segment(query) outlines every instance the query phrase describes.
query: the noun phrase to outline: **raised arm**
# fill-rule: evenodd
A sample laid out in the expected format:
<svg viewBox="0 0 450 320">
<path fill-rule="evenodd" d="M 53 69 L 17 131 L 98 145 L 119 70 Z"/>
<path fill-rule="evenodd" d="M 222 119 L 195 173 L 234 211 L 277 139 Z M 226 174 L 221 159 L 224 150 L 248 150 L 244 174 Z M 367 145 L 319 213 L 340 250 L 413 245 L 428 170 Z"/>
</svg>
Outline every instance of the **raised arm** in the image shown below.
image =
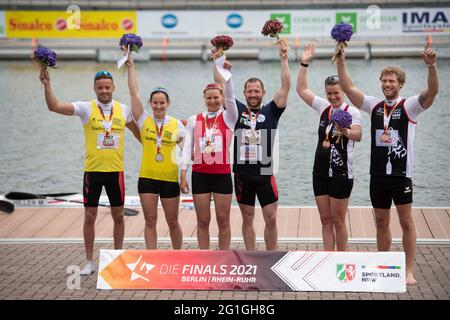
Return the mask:
<svg viewBox="0 0 450 320">
<path fill-rule="evenodd" d="M 39 78 L 44 87 L 45 98 L 47 106 L 50 111 L 64 115 L 70 115 L 68 116 L 74 115 L 74 107 L 72 103 L 63 102 L 58 100 L 54 94 L 51 87 L 50 81 L 50 77 L 47 69 L 41 68 L 40 72 L 40 76 Z"/>
<path fill-rule="evenodd" d="M 279 42 L 279 53 L 281 65 L 281 86 L 277 91 L 274 98 L 275 105 L 279 108 L 284 108 L 286 107 L 290 86 L 290 79 L 291 79 L 288 61 L 288 48 L 287 44 L 283 42 Z"/>
<path fill-rule="evenodd" d="M 213 67 L 213 72 L 214 82 L 220 85 L 221 88 L 224 88 L 225 86 L 225 81 L 218 71 L 214 62 Z M 211 54 L 213 54 L 217 52 L 217 49 L 214 47 L 212 47 L 211 50 Z"/>
<path fill-rule="evenodd" d="M 346 69 L 345 62 L 345 50 L 337 45 L 335 50 L 340 50 L 341 52 L 337 59 L 337 70 L 339 78 L 339 82 L 343 90 L 353 105 L 358 108 L 362 108 L 361 107 L 364 101 L 364 93 L 357 88 L 353 83 Z"/>
<path fill-rule="evenodd" d="M 424 62 L 428 65 L 428 69 L 427 88 L 419 96 L 419 101 L 423 108 L 427 109 L 431 106 L 435 98 L 439 91 L 439 81 L 436 63 L 437 58 L 436 54 L 432 48 L 427 48 L 423 54 L 423 58 Z"/>
<path fill-rule="evenodd" d="M 135 120 L 138 121 L 144 110 L 139 94 L 134 63 L 131 52 L 128 57 L 127 63 L 128 82 L 128 86 L 131 99 L 132 114 Z"/>
<path fill-rule="evenodd" d="M 225 104 L 224 119 L 228 127 L 233 130 L 236 122 L 238 118 L 238 110 L 234 91 L 234 87 L 232 77 L 225 81 L 218 71 L 216 66 L 215 69 L 215 73 L 217 73 L 217 77 L 222 79 L 222 81 L 224 84 L 224 92 Z M 233 65 L 227 60 L 225 60 L 223 65 L 224 69 L 230 71 Z"/>
<path fill-rule="evenodd" d="M 311 107 L 315 96 L 315 94 L 308 88 L 307 77 L 307 69 L 314 56 L 315 50 L 315 45 L 312 43 L 308 43 L 303 51 L 301 59 L 301 65 L 298 72 L 296 89 L 299 96 L 302 99 Z"/>
</svg>

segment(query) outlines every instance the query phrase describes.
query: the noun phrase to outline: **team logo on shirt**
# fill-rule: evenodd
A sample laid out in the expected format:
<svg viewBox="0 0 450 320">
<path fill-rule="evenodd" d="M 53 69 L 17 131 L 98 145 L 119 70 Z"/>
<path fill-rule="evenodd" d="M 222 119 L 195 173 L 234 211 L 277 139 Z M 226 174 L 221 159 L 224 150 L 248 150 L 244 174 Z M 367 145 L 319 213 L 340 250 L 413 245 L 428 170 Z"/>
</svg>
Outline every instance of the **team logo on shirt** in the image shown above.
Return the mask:
<svg viewBox="0 0 450 320">
<path fill-rule="evenodd" d="M 257 119 L 257 122 L 261 122 L 260 123 L 265 121 L 266 117 L 265 119 L 265 115 L 261 114 L 260 114 Z"/>
</svg>

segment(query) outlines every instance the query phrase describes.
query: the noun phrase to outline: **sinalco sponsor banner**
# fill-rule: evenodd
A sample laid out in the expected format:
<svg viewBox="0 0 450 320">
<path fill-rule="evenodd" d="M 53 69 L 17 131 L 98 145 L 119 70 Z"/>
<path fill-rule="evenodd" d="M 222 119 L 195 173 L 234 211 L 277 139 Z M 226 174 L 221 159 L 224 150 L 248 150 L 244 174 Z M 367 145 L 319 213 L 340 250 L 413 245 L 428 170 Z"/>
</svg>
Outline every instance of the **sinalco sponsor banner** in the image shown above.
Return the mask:
<svg viewBox="0 0 450 320">
<path fill-rule="evenodd" d="M 8 38 L 30 38 L 34 37 L 43 38 L 119 38 L 125 33 L 136 32 L 136 13 L 133 11 L 109 11 L 105 12 L 93 11 L 82 11 L 79 12 L 79 24 L 71 23 L 75 18 L 75 13 L 68 13 L 64 11 L 7 11 L 5 20 L 6 26 L 6 33 Z"/>
<path fill-rule="evenodd" d="M 6 37 L 5 19 L 5 13 L 4 11 L 0 11 L 0 38 L 2 38 Z"/>
<path fill-rule="evenodd" d="M 293 291 L 343 291 L 366 292 L 406 292 L 405 263 L 405 256 L 403 252 L 334 252 L 312 251 L 247 251 L 167 250 L 100 250 L 100 258 L 97 289 L 151 289 L 174 290 L 270 290 Z"/>
</svg>

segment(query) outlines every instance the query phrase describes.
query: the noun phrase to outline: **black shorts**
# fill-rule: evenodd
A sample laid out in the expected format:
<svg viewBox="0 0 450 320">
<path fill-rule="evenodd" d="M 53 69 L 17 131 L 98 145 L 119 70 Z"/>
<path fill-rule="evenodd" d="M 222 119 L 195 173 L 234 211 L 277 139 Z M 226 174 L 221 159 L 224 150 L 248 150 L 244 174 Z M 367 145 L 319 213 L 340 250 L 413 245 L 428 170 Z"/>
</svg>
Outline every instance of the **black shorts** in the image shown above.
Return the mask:
<svg viewBox="0 0 450 320">
<path fill-rule="evenodd" d="M 211 174 L 196 172 L 192 172 L 191 182 L 192 186 L 192 194 L 214 193 L 223 194 L 232 194 L 233 190 L 231 174 Z"/>
<path fill-rule="evenodd" d="M 180 187 L 178 182 L 174 182 L 158 180 L 145 178 L 139 178 L 138 183 L 138 191 L 141 195 L 141 193 L 150 193 L 159 194 L 160 198 L 169 198 L 178 197 L 180 194 Z"/>
<path fill-rule="evenodd" d="M 315 196 L 329 195 L 331 197 L 338 199 L 344 199 L 349 198 L 352 190 L 353 184 L 353 179 L 340 179 L 313 175 L 313 188 Z"/>
<path fill-rule="evenodd" d="M 392 199 L 396 205 L 408 204 L 413 202 L 413 189 L 412 182 L 411 178 L 390 176 L 386 177 L 382 176 L 371 176 L 370 183 L 370 196 L 373 208 L 386 209 L 391 209 Z"/>
<path fill-rule="evenodd" d="M 99 199 L 104 185 L 111 207 L 124 206 L 125 192 L 124 176 L 123 172 L 85 172 L 83 182 L 83 202 L 85 207 L 98 207 Z"/>
<path fill-rule="evenodd" d="M 252 176 L 235 173 L 234 178 L 235 191 L 237 200 L 237 203 L 251 206 L 255 206 L 255 196 L 257 196 L 261 207 L 274 203 L 278 201 L 278 191 L 274 175 L 254 175 Z"/>
</svg>

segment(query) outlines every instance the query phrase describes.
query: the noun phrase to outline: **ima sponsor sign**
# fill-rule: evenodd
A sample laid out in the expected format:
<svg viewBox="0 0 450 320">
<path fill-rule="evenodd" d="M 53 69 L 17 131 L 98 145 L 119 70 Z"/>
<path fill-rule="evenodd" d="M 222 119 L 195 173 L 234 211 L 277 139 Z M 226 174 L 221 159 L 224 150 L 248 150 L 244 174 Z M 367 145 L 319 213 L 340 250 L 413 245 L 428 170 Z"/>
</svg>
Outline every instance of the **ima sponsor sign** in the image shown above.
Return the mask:
<svg viewBox="0 0 450 320">
<path fill-rule="evenodd" d="M 175 290 L 271 290 L 294 291 L 344 291 L 367 292 L 406 292 L 405 263 L 405 256 L 403 252 L 334 252 L 312 251 L 243 251 L 169 250 L 100 250 L 100 260 L 97 284 L 97 289 L 152 289 Z"/>
<path fill-rule="evenodd" d="M 107 13 L 95 11 L 79 11 L 79 26 L 71 26 L 68 19 L 73 19 L 72 13 L 68 13 L 64 11 L 7 11 L 5 20 L 6 24 L 6 33 L 9 38 L 30 38 L 34 37 L 45 38 L 119 38 L 125 33 L 136 32 L 136 13 L 133 11 L 108 11 Z"/>
<path fill-rule="evenodd" d="M 406 11 L 402 12 L 402 27 L 403 32 L 408 33 L 415 33 L 446 32 L 450 32 L 450 8 L 446 8 L 432 9 L 420 8 L 422 9 L 413 9 Z"/>
</svg>

